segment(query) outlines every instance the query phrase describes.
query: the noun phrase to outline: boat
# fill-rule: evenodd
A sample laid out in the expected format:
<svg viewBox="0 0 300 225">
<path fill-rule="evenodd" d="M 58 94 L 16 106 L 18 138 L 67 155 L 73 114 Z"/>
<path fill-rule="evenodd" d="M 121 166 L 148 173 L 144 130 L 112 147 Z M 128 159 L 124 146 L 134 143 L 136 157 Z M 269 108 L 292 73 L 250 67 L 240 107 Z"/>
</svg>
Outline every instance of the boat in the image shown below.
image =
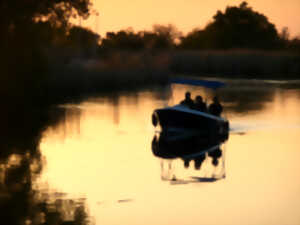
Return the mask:
<svg viewBox="0 0 300 225">
<path fill-rule="evenodd" d="M 152 117 L 152 123 L 155 127 L 159 125 L 164 132 L 173 133 L 188 133 L 192 135 L 199 135 L 204 136 L 209 139 L 216 139 L 223 138 L 224 140 L 228 138 L 229 126 L 229 122 L 227 119 L 204 112 L 199 111 L 188 107 L 184 105 L 177 105 L 173 106 L 169 106 L 162 108 L 154 110 Z M 208 81 L 185 79 L 174 79 L 170 82 L 175 83 L 193 85 L 198 85 L 203 86 L 207 88 L 213 88 L 215 89 L 224 86 L 224 83 L 216 81 Z"/>
<path fill-rule="evenodd" d="M 160 125 L 161 129 L 165 132 L 176 133 L 182 133 L 186 132 L 192 135 L 201 135 L 211 139 L 223 137 L 227 140 L 229 129 L 229 123 L 227 119 L 220 117 L 215 116 L 208 113 L 202 112 L 195 110 L 189 108 L 183 105 L 175 105 L 175 106 L 156 109 L 153 113 L 152 118 L 152 122 L 154 126 Z"/>
</svg>

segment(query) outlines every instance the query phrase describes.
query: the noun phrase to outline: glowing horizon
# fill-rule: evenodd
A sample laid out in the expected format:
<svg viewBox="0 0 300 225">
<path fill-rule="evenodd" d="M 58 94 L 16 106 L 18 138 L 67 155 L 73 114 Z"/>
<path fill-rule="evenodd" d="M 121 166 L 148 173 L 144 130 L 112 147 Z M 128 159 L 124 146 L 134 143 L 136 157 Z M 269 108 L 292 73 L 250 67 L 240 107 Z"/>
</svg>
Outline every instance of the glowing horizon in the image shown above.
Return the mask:
<svg viewBox="0 0 300 225">
<path fill-rule="evenodd" d="M 229 0 L 212 0 L 203 2 L 199 2 L 194 0 L 181 1 L 177 0 L 173 1 L 169 0 L 164 1 L 154 0 L 146 0 L 140 1 L 134 0 L 129 2 L 120 0 L 93 0 L 93 9 L 99 13 L 99 16 L 93 15 L 86 21 L 82 21 L 82 25 L 89 28 L 98 33 L 104 38 L 106 32 L 123 30 L 131 27 L 135 31 L 151 30 L 154 24 L 159 24 L 163 25 L 172 24 L 185 34 L 196 28 L 203 28 L 207 23 L 211 21 L 217 10 L 224 11 L 227 6 L 237 6 L 243 1 Z M 300 18 L 299 14 L 300 8 L 300 0 L 286 0 L 284 4 L 279 0 L 267 0 L 263 1 L 255 0 L 248 0 L 248 5 L 256 11 L 265 15 L 271 23 L 275 24 L 277 31 L 280 33 L 283 27 L 288 27 L 290 33 L 290 37 L 300 36 L 300 26 L 299 28 Z"/>
</svg>

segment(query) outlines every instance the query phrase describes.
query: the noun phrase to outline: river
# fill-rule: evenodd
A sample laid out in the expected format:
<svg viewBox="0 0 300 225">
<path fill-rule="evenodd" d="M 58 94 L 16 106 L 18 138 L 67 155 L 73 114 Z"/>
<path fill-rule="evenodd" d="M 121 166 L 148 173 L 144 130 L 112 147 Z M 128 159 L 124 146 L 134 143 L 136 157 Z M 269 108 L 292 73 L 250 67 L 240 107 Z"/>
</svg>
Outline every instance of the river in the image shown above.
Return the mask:
<svg viewBox="0 0 300 225">
<path fill-rule="evenodd" d="M 90 97 L 78 104 L 59 105 L 58 110 L 64 110 L 59 120 L 47 126 L 41 133 L 38 147 L 40 152 L 41 169 L 33 180 L 32 188 L 40 200 L 45 199 L 49 207 L 60 211 L 62 220 L 73 220 L 81 215 L 86 223 L 110 225 L 125 224 L 165 224 L 180 225 L 184 224 L 227 225 L 279 225 L 283 224 L 296 225 L 300 224 L 300 166 L 299 162 L 300 156 L 299 142 L 300 132 L 300 82 L 287 81 L 225 80 L 226 86 L 216 91 L 210 90 L 200 87 L 174 84 L 164 88 L 154 88 L 136 92 L 125 92 L 106 96 Z M 200 93 L 209 103 L 215 93 L 219 96 L 224 107 L 224 115 L 230 122 L 230 132 L 228 140 L 221 146 L 222 156 L 217 166 L 212 166 L 209 158 L 197 169 L 192 162 L 187 169 L 181 158 L 167 159 L 155 156 L 152 147 L 153 138 L 157 133 L 151 122 L 151 115 L 154 109 L 178 103 L 184 96 L 185 91 L 190 91 L 193 98 Z M 222 179 L 192 179 L 199 177 L 218 177 Z M 44 214 L 42 221 L 48 218 Z M 80 206 L 80 211 L 73 209 Z"/>
</svg>

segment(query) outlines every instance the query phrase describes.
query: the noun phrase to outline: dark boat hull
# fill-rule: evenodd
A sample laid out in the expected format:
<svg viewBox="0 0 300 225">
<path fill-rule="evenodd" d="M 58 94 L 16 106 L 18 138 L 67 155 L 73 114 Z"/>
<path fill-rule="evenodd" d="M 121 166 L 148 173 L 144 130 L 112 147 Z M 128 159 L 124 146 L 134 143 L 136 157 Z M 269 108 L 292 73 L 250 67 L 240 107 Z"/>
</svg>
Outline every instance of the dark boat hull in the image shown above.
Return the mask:
<svg viewBox="0 0 300 225">
<path fill-rule="evenodd" d="M 182 133 L 187 131 L 195 134 L 204 136 L 207 138 L 217 138 L 224 137 L 224 140 L 228 138 L 229 126 L 229 122 L 223 118 L 214 116 L 210 114 L 201 112 L 187 108 L 183 106 L 178 105 L 178 106 L 164 108 L 155 110 L 153 116 L 153 124 L 159 124 L 164 132 L 170 131 L 171 132 L 177 132 Z"/>
</svg>

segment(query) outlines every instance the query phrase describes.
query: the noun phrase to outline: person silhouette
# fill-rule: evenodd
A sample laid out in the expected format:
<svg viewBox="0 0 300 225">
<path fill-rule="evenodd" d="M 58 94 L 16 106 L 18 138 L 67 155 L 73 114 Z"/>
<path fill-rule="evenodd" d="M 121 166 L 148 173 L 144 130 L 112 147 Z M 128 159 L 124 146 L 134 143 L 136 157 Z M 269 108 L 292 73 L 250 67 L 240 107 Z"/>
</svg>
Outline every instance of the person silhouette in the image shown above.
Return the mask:
<svg viewBox="0 0 300 225">
<path fill-rule="evenodd" d="M 194 108 L 194 102 L 191 98 L 191 94 L 190 92 L 186 92 L 185 95 L 185 99 L 180 102 L 181 105 L 184 105 L 190 108 Z"/>
<path fill-rule="evenodd" d="M 195 100 L 194 109 L 195 109 L 202 112 L 207 112 L 207 107 L 205 102 L 203 102 L 202 96 L 198 95 L 199 96 L 196 96 Z"/>
<path fill-rule="evenodd" d="M 219 98 L 215 96 L 213 99 L 213 103 L 211 104 L 210 105 L 208 110 L 211 114 L 216 116 L 220 116 L 223 110 L 223 108 L 218 99 Z"/>
</svg>

